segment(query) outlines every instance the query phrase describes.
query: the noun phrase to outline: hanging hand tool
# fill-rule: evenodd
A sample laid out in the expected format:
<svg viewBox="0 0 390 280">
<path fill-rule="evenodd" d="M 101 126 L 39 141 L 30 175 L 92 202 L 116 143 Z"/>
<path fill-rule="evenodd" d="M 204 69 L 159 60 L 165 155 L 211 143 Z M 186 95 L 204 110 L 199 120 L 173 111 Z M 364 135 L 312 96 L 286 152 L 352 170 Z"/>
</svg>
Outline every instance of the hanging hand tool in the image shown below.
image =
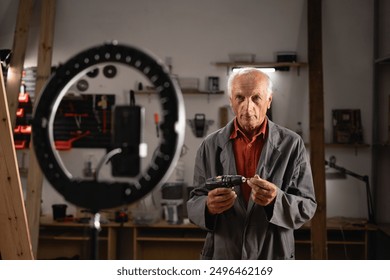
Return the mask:
<svg viewBox="0 0 390 280">
<path fill-rule="evenodd" d="M 70 150 L 72 147 L 73 142 L 89 135 L 90 135 L 90 131 L 86 131 L 83 133 L 79 133 L 75 136 L 74 137 L 67 140 L 55 140 L 55 146 L 57 150 Z"/>
<path fill-rule="evenodd" d="M 101 99 L 98 103 L 98 107 L 100 107 L 102 111 L 102 132 L 105 134 L 107 131 L 107 112 L 106 112 L 108 107 L 108 103 L 107 96 L 103 95 L 102 94 Z"/>
<path fill-rule="evenodd" d="M 158 139 L 159 137 L 159 117 L 158 113 L 154 113 L 154 120 L 156 127 L 156 133 Z"/>
<path fill-rule="evenodd" d="M 98 111 L 96 108 L 96 95 L 94 95 L 96 94 L 92 95 L 92 110 L 94 114 L 95 119 L 97 123 L 97 129 L 100 134 L 102 131 L 101 122 Z M 96 68 L 97 70 L 99 69 L 97 68 Z"/>
</svg>

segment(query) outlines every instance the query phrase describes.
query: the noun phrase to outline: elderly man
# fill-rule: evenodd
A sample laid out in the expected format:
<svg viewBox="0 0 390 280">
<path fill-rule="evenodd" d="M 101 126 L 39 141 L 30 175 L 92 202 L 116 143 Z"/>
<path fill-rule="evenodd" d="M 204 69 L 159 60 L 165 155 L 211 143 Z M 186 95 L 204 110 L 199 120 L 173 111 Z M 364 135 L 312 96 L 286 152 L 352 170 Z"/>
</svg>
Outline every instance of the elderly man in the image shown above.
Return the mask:
<svg viewBox="0 0 390 280">
<path fill-rule="evenodd" d="M 260 70 L 253 68 L 244 68 L 232 73 L 228 81 L 228 93 L 235 118 L 224 127 L 206 137 L 197 152 L 194 174 L 194 189 L 187 204 L 188 216 L 193 223 L 208 231 L 205 243 L 201 255 L 201 259 L 295 259 L 295 249 L 293 231 L 312 218 L 317 207 L 314 191 L 310 165 L 302 138 L 295 133 L 274 123 L 267 118 L 266 113 L 272 103 L 272 83 L 269 77 Z M 246 182 L 232 188 L 216 188 L 211 190 L 205 187 L 206 179 L 222 175 L 238 175 L 248 178 Z"/>
</svg>

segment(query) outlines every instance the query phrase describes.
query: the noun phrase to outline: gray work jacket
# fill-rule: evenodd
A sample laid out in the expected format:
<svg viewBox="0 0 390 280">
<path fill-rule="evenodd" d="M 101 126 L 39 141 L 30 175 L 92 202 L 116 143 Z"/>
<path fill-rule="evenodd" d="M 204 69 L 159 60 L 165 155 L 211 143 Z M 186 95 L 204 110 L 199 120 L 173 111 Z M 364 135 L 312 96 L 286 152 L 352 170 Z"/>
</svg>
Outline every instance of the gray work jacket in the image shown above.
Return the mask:
<svg viewBox="0 0 390 280">
<path fill-rule="evenodd" d="M 295 259 L 295 248 L 293 232 L 313 217 L 317 206 L 315 196 L 310 165 L 302 138 L 295 133 L 268 120 L 268 135 L 262 151 L 256 172 L 260 177 L 273 183 L 279 188 L 277 196 L 273 204 L 265 207 L 257 205 L 250 199 L 247 208 L 240 193 L 240 186 L 235 187 L 237 198 L 232 208 L 221 214 L 212 216 L 207 211 L 206 206 L 207 190 L 204 185 L 206 179 L 220 175 L 237 175 L 232 140 L 229 139 L 234 126 L 231 120 L 226 126 L 206 137 L 199 148 L 196 157 L 194 175 L 194 189 L 187 204 L 188 216 L 191 222 L 208 231 L 201 255 L 201 259 Z"/>
</svg>

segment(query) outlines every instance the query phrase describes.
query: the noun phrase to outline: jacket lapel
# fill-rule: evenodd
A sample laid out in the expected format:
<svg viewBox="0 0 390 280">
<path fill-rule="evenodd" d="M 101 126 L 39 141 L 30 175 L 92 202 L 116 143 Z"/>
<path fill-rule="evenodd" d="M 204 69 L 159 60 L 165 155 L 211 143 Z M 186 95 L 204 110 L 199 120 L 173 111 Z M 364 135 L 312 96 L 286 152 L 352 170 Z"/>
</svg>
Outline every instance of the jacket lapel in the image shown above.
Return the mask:
<svg viewBox="0 0 390 280">
<path fill-rule="evenodd" d="M 220 157 L 221 163 L 225 172 L 225 174 L 220 174 L 223 175 L 237 175 L 237 171 L 235 161 L 233 156 L 231 155 L 234 154 L 234 153 L 231 140 L 229 143 L 228 141 L 223 149 L 222 149 Z M 241 192 L 240 188 L 235 188 L 235 191 L 239 197 Z"/>
<path fill-rule="evenodd" d="M 281 154 L 277 144 L 279 137 L 278 129 L 275 127 L 274 123 L 268 120 L 269 130 L 267 139 L 262 151 L 258 164 L 256 172 L 262 178 L 267 180 L 269 179 L 271 170 L 273 169 L 275 165 L 277 160 Z M 255 204 L 251 197 L 248 204 L 247 214 L 249 214 L 251 210 Z"/>
<path fill-rule="evenodd" d="M 280 138 L 278 129 L 273 122 L 270 121 L 268 122 L 269 126 L 268 137 L 266 143 L 263 148 L 259 161 L 257 171 L 260 176 L 264 179 L 268 179 L 271 171 L 274 167 L 277 161 L 281 154 L 279 147 Z"/>
</svg>

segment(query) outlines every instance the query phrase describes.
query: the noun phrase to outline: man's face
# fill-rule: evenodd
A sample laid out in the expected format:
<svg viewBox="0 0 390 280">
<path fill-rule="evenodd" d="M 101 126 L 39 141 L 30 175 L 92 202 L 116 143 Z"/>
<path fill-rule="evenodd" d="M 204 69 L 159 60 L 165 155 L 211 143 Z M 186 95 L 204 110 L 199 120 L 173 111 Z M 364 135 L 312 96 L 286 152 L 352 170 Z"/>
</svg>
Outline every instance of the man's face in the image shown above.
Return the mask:
<svg viewBox="0 0 390 280">
<path fill-rule="evenodd" d="M 237 118 L 239 126 L 243 129 L 246 134 L 252 134 L 257 132 L 257 130 L 263 122 L 266 116 L 266 112 L 270 105 L 272 100 L 272 95 L 267 96 L 267 89 L 268 83 L 267 78 L 260 73 L 252 73 L 236 77 L 233 81 L 232 86 L 232 92 L 230 100 L 233 111 Z"/>
</svg>

